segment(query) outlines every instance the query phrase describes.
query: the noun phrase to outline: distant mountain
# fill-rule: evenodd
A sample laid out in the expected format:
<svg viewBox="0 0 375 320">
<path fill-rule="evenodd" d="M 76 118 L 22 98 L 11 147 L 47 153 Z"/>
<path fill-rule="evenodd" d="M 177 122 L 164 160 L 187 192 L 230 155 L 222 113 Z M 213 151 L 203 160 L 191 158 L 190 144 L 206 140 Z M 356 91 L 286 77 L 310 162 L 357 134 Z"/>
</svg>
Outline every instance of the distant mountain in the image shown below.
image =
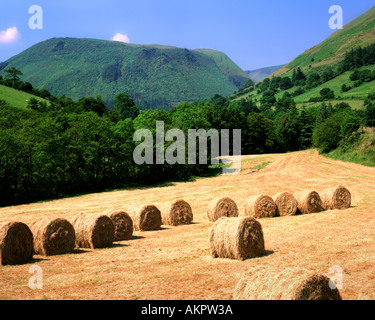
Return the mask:
<svg viewBox="0 0 375 320">
<path fill-rule="evenodd" d="M 205 99 L 217 94 L 226 96 L 232 93 L 245 84 L 250 77 L 243 71 L 228 57 L 224 53 L 207 49 L 191 50 L 173 47 L 156 45 L 137 45 L 111 41 L 91 39 L 63 38 L 53 38 L 35 45 L 19 54 L 0 64 L 0 71 L 12 65 L 23 72 L 22 80 L 31 82 L 34 87 L 50 90 L 52 94 L 59 96 L 64 95 L 77 99 L 83 96 L 95 96 L 100 94 L 107 104 L 111 105 L 116 94 L 123 92 L 129 94 L 142 109 L 153 108 L 168 109 L 183 101 L 193 101 Z"/>
<path fill-rule="evenodd" d="M 199 52 L 205 54 L 213 59 L 216 63 L 222 73 L 227 76 L 230 81 L 239 88 L 243 86 L 249 78 L 249 76 L 226 55 L 222 52 L 210 49 L 196 49 L 192 51 Z M 246 77 L 246 79 L 243 78 Z"/>
<path fill-rule="evenodd" d="M 343 27 L 343 29 L 337 31 L 321 43 L 306 51 L 284 67 L 276 71 L 274 75 L 279 76 L 285 74 L 298 67 L 305 71 L 311 68 L 317 69 L 337 64 L 344 56 L 347 51 L 360 46 L 364 47 L 375 42 L 375 7 L 374 7 L 368 11 Z"/>
<path fill-rule="evenodd" d="M 276 71 L 284 67 L 285 65 L 286 64 L 282 65 L 267 67 L 249 71 L 244 71 L 256 82 L 258 82 L 264 79 L 272 74 Z"/>
</svg>

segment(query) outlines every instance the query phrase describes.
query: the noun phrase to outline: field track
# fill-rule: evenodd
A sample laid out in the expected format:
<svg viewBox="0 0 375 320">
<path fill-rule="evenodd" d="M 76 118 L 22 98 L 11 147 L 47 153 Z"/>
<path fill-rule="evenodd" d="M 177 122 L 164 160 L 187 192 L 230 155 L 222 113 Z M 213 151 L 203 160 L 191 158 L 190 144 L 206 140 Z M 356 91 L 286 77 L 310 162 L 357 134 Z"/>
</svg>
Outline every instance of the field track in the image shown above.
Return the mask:
<svg viewBox="0 0 375 320">
<path fill-rule="evenodd" d="M 127 209 L 130 205 L 138 203 L 151 203 L 157 205 L 181 198 L 189 202 L 193 210 L 194 224 L 186 226 L 172 227 L 163 226 L 163 230 L 148 232 L 134 232 L 135 239 L 116 243 L 110 249 L 80 250 L 73 254 L 48 257 L 34 256 L 35 260 L 29 264 L 17 266 L 0 266 L 0 299 L 179 299 L 231 299 L 234 288 L 244 270 L 259 265 L 266 265 L 279 269 L 290 267 L 301 267 L 329 275 L 329 269 L 333 266 L 339 266 L 344 270 L 342 299 L 375 299 L 375 168 L 328 159 L 311 150 L 293 153 L 276 155 L 243 156 L 241 174 L 199 179 L 193 182 L 175 183 L 161 187 L 116 191 L 19 206 L 0 208 L 0 222 L 19 221 L 27 223 L 46 217 L 62 217 L 71 221 L 80 212 L 103 212 L 109 209 Z M 319 193 L 324 189 L 339 184 L 346 186 L 352 192 L 352 208 L 341 211 L 336 210 L 301 216 L 262 219 L 266 250 L 266 256 L 244 261 L 211 258 L 208 240 L 209 229 L 212 224 L 206 216 L 208 202 L 215 197 L 228 196 L 237 202 L 241 216 L 244 211 L 244 199 L 255 194 L 266 194 L 272 196 L 282 191 L 296 192 L 304 190 L 314 190 Z M 43 290 L 33 290 L 28 287 L 29 269 L 34 263 L 43 268 Z M 264 170 L 257 172 L 251 168 L 265 162 L 271 162 Z"/>
</svg>

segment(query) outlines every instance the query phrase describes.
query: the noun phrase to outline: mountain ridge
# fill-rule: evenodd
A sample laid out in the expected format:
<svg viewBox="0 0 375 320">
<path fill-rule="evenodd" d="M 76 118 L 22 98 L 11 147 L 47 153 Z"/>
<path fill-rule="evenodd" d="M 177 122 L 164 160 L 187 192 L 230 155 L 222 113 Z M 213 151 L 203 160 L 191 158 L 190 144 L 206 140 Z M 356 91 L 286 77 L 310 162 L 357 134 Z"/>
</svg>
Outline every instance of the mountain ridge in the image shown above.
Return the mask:
<svg viewBox="0 0 375 320">
<path fill-rule="evenodd" d="M 95 96 L 99 93 L 109 106 L 116 95 L 121 92 L 129 94 L 142 109 L 153 108 L 169 109 L 180 102 L 206 99 L 216 94 L 229 95 L 243 85 L 250 77 L 243 71 L 226 55 L 218 51 L 207 49 L 199 49 L 191 50 L 169 46 L 128 44 L 120 42 L 85 38 L 52 38 L 36 44 L 3 63 L 0 69 L 4 69 L 8 66 L 14 66 L 23 72 L 22 80 L 31 82 L 35 87 L 48 90 L 55 95 L 64 95 L 77 99 L 83 96 Z"/>
<path fill-rule="evenodd" d="M 287 64 L 283 64 L 281 65 L 280 65 L 265 67 L 252 70 L 244 71 L 256 82 L 258 82 L 269 76 L 278 70 L 284 67 Z"/>
</svg>

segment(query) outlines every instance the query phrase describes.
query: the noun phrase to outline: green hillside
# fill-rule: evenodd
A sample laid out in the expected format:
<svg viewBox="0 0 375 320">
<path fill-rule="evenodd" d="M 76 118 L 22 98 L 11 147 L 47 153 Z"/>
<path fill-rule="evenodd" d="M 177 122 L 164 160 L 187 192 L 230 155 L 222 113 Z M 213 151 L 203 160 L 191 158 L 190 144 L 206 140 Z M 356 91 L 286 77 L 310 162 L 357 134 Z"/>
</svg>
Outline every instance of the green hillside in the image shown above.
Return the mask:
<svg viewBox="0 0 375 320">
<path fill-rule="evenodd" d="M 354 109 L 362 109 L 365 98 L 375 90 L 375 32 L 375 7 L 370 10 L 347 25 L 341 30 L 337 31 L 320 44 L 306 51 L 291 62 L 254 86 L 230 96 L 231 100 L 253 99 L 259 108 L 262 104 L 263 96 L 268 89 L 272 90 L 276 100 L 281 99 L 286 92 L 292 96 L 297 106 L 319 106 L 322 101 L 314 101 L 321 96 L 320 91 L 329 87 L 334 93 L 334 97 L 323 99 L 333 103 L 346 102 Z M 352 73 L 357 70 L 359 72 L 368 72 L 371 76 L 364 81 L 351 80 Z M 301 83 L 293 81 L 293 75 L 300 69 L 306 78 Z M 283 87 L 277 85 L 287 78 L 292 82 Z M 313 84 L 310 78 L 317 75 L 318 79 Z M 342 89 L 344 85 L 350 88 L 346 91 Z M 349 65 L 345 64 L 349 60 Z M 266 85 L 268 81 L 270 85 Z"/>
<path fill-rule="evenodd" d="M 30 98 L 34 98 L 40 101 L 45 101 L 44 99 L 40 98 L 28 93 L 11 88 L 6 86 L 0 85 L 0 100 L 6 101 L 11 106 L 23 109 L 26 108 L 27 105 Z"/>
<path fill-rule="evenodd" d="M 328 81 L 308 90 L 304 93 L 295 97 L 294 100 L 298 106 L 316 106 L 320 105 L 320 102 L 310 102 L 310 98 L 319 97 L 321 90 L 328 87 L 335 92 L 335 98 L 326 100 L 334 103 L 345 102 L 349 104 L 354 109 L 360 109 L 363 105 L 363 103 L 367 96 L 375 90 L 375 86 L 374 81 L 364 83 L 358 87 L 354 87 L 354 81 L 350 81 L 350 75 L 354 72 L 348 71 Z M 263 92 L 258 93 L 257 89 L 253 89 L 238 97 L 236 97 L 232 100 L 238 100 L 251 98 L 256 101 L 259 107 Z M 278 100 L 287 92 L 291 94 L 298 88 L 298 86 L 294 86 L 287 90 L 281 90 L 275 94 L 275 98 Z M 343 83 L 354 88 L 346 92 L 342 92 Z M 363 67 L 358 70 L 363 70 L 367 69 L 375 72 L 375 65 Z"/>
<path fill-rule="evenodd" d="M 334 159 L 356 163 L 368 166 L 375 167 L 375 132 L 374 128 L 363 128 L 356 132 L 355 132 L 350 136 L 340 143 L 340 146 L 336 149 L 324 155 Z"/>
<path fill-rule="evenodd" d="M 354 81 L 350 81 L 350 75 L 354 72 L 348 71 L 341 75 L 329 81 L 309 90 L 305 93 L 295 97 L 296 104 L 307 103 L 313 97 L 318 97 L 322 89 L 327 87 L 334 91 L 337 98 L 341 99 L 352 100 L 354 101 L 359 100 L 363 101 L 367 98 L 368 94 L 375 90 L 375 86 L 373 81 L 365 83 L 357 87 L 354 87 Z M 353 88 L 346 92 L 342 92 L 342 84 L 347 84 Z M 359 70 L 367 69 L 375 72 L 375 65 L 360 68 Z M 279 93 L 277 97 L 281 97 L 282 93 Z M 290 89 L 288 91 L 292 93 L 293 89 Z M 336 98 L 331 100 L 337 100 Z"/>
<path fill-rule="evenodd" d="M 156 108 L 167 109 L 183 101 L 194 101 L 208 98 L 216 94 L 229 95 L 240 87 L 249 79 L 248 75 L 232 62 L 225 54 L 210 50 L 192 50 L 163 46 L 156 46 L 135 45 L 103 40 L 66 38 L 54 38 L 35 45 L 1 64 L 1 70 L 12 65 L 23 72 L 22 80 L 30 82 L 39 89 L 46 89 L 56 96 L 64 95 L 77 99 L 83 96 L 95 96 L 99 93 L 110 106 L 116 94 L 123 92 L 129 94 L 141 108 Z"/>
<path fill-rule="evenodd" d="M 373 8 L 343 27 L 343 29 L 337 31 L 321 43 L 306 51 L 284 67 L 274 73 L 275 76 L 279 76 L 291 72 L 294 68 L 301 67 L 302 70 L 306 70 L 312 68 L 318 68 L 333 65 L 342 59 L 345 53 L 355 47 L 368 45 L 375 42 L 375 6 Z"/>
<path fill-rule="evenodd" d="M 238 87 L 241 87 L 244 83 L 244 77 L 246 78 L 245 83 L 249 78 L 244 71 L 231 60 L 228 56 L 223 53 L 219 51 L 208 49 L 197 49 L 192 51 L 203 53 L 207 55 L 213 59 L 216 63 L 222 73 L 227 76 L 232 83 Z"/>
<path fill-rule="evenodd" d="M 279 65 L 277 66 L 267 67 L 254 70 L 246 71 L 245 72 L 256 82 L 258 82 L 269 76 L 278 70 L 284 67 L 286 65 Z"/>
</svg>

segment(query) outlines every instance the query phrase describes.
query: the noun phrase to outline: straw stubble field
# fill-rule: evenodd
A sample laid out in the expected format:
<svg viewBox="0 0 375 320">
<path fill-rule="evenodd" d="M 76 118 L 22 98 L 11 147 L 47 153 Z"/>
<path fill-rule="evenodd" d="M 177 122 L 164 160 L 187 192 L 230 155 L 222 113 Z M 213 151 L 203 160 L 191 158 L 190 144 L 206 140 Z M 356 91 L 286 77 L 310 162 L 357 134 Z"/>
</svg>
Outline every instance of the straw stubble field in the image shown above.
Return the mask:
<svg viewBox="0 0 375 320">
<path fill-rule="evenodd" d="M 86 195 L 72 198 L 0 209 L 0 222 L 19 221 L 29 224 L 37 219 L 59 217 L 72 221 L 79 212 L 102 213 L 108 210 L 126 210 L 132 204 L 149 203 L 158 206 L 182 198 L 190 204 L 194 215 L 193 224 L 174 227 L 164 225 L 160 231 L 135 232 L 132 240 L 115 242 L 111 248 L 90 250 L 80 249 L 71 254 L 45 257 L 37 256 L 30 263 L 16 266 L 0 266 L 0 299 L 211 299 L 232 299 L 235 287 L 245 269 L 263 266 L 281 270 L 290 267 L 314 271 L 328 275 L 331 266 L 340 266 L 343 270 L 343 288 L 340 292 L 343 299 L 375 299 L 375 168 L 328 159 L 311 150 L 281 155 L 244 156 L 240 175 L 198 179 L 194 182 L 176 183 L 162 187 L 128 190 Z M 264 256 L 243 261 L 211 258 L 208 236 L 212 224 L 207 217 L 207 205 L 213 198 L 229 196 L 238 204 L 240 216 L 244 214 L 245 199 L 253 195 L 262 194 L 273 196 L 283 191 L 296 192 L 306 190 L 314 190 L 318 192 L 341 183 L 352 192 L 352 207 L 343 211 L 333 210 L 304 215 L 260 219 L 263 229 L 266 252 Z M 27 284 L 31 276 L 28 272 L 32 264 L 38 264 L 43 269 L 43 290 L 31 290 Z M 272 163 L 260 172 L 254 172 L 253 167 L 266 161 Z"/>
</svg>

